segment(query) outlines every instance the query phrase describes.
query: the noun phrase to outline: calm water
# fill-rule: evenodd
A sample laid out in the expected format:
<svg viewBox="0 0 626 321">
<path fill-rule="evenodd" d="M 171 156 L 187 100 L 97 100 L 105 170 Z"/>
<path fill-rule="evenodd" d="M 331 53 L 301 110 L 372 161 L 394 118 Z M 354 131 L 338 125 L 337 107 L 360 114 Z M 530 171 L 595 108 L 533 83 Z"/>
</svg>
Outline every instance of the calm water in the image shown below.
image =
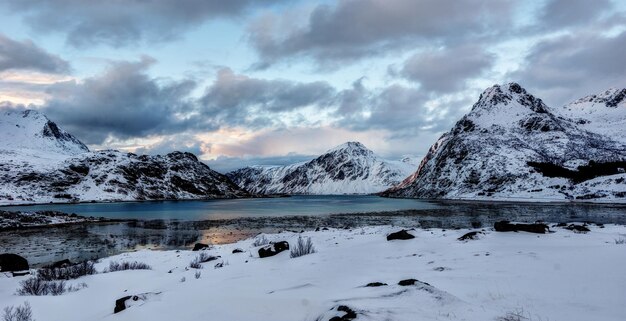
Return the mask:
<svg viewBox="0 0 626 321">
<path fill-rule="evenodd" d="M 5 210 L 26 211 L 52 210 L 88 216 L 122 219 L 163 219 L 194 220 L 230 219 L 234 218 L 299 215 L 323 215 L 327 214 L 369 212 L 406 210 L 411 209 L 425 210 L 440 208 L 436 203 L 420 200 L 383 198 L 376 196 L 354 196 L 342 195 L 340 196 L 297 196 L 278 198 L 237 199 L 219 200 L 175 201 L 140 202 L 63 204 L 1 207 Z"/>
<path fill-rule="evenodd" d="M 321 227 L 352 228 L 369 225 L 392 225 L 408 227 L 437 228 L 476 228 L 491 227 L 495 221 L 506 220 L 522 222 L 533 222 L 539 220 L 555 223 L 562 222 L 591 222 L 607 224 L 626 224 L 626 205 L 605 205 L 558 203 L 550 204 L 534 203 L 460 202 L 443 202 L 403 199 L 390 199 L 373 196 L 295 196 L 286 198 L 232 200 L 141 202 L 3 207 L 2 210 L 54 210 L 90 216 L 124 219 L 137 219 L 136 221 L 93 224 L 81 224 L 0 232 L 0 253 L 9 252 L 25 256 L 33 266 L 39 266 L 67 258 L 73 261 L 103 257 L 144 248 L 159 249 L 187 249 L 197 241 L 216 244 L 232 242 L 255 235 L 261 232 L 273 233 L 285 230 L 297 231 Z"/>
</svg>

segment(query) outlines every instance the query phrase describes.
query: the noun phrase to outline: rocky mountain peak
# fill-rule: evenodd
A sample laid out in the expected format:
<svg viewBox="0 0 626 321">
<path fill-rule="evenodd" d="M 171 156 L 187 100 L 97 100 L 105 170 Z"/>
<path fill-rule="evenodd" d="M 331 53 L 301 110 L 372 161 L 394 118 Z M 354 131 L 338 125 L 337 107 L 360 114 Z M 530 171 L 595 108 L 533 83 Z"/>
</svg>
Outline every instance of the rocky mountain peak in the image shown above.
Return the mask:
<svg viewBox="0 0 626 321">
<path fill-rule="evenodd" d="M 82 153 L 89 152 L 88 148 L 76 138 L 61 128 L 43 114 L 35 110 L 22 110 L 18 111 L 10 110 L 3 113 L 2 118 L 0 118 L 0 134 L 6 139 L 3 149 L 10 150 L 34 149 L 64 155 L 74 155 Z"/>
<path fill-rule="evenodd" d="M 345 154 L 353 156 L 364 156 L 373 155 L 373 152 L 364 145 L 362 143 L 354 141 L 350 141 L 342 144 L 331 149 L 326 152 L 326 154 Z"/>
<path fill-rule="evenodd" d="M 512 82 L 504 85 L 495 85 L 486 89 L 480 96 L 478 101 L 472 106 L 472 111 L 481 110 L 489 110 L 496 106 L 508 106 L 514 103 L 516 103 L 533 111 L 539 113 L 547 113 L 548 111 L 546 106 L 541 99 L 539 99 L 530 94 L 522 87 L 516 83 Z"/>
<path fill-rule="evenodd" d="M 573 103 L 574 105 L 586 103 L 601 104 L 607 107 L 614 108 L 623 103 L 626 107 L 626 88 L 619 89 L 617 88 L 611 88 L 601 93 L 592 95 L 590 95 L 579 99 Z"/>
</svg>

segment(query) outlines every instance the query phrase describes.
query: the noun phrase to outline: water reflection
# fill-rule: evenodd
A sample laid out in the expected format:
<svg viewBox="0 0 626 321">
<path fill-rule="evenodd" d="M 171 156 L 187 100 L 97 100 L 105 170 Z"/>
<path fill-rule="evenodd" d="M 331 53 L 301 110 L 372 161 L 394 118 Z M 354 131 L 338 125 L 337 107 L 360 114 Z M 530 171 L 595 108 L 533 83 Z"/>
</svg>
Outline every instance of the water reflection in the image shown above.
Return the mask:
<svg viewBox="0 0 626 321">
<path fill-rule="evenodd" d="M 217 220 L 191 221 L 165 220 L 138 220 L 114 223 L 81 224 L 70 226 L 28 229 L 19 231 L 8 231 L 0 232 L 0 252 L 13 252 L 24 256 L 35 266 L 63 259 L 77 260 L 97 258 L 139 249 L 178 249 L 189 248 L 197 241 L 215 244 L 229 243 L 255 235 L 261 232 L 273 233 L 285 230 L 296 231 L 314 229 L 320 227 L 349 228 L 371 225 L 393 225 L 409 227 L 436 228 L 472 228 L 491 227 L 495 221 L 506 220 L 525 222 L 543 221 L 556 223 L 576 221 L 583 222 L 626 224 L 626 207 L 615 205 L 561 204 L 470 203 L 464 202 L 439 202 L 435 209 L 422 209 L 385 212 L 297 216 L 287 216 L 245 217 Z"/>
</svg>

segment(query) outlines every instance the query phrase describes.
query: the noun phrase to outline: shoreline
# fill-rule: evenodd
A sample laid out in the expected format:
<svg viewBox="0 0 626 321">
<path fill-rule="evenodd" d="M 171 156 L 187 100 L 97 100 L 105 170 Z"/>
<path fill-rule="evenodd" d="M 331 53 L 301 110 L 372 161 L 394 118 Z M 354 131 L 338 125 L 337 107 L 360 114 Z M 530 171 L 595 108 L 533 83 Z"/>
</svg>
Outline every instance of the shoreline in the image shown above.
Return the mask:
<svg viewBox="0 0 626 321">
<path fill-rule="evenodd" d="M 258 195 L 247 197 L 228 197 L 206 198 L 182 199 L 163 199 L 141 200 L 96 200 L 73 202 L 11 203 L 12 204 L 0 203 L 0 211 L 4 208 L 11 207 L 43 206 L 50 205 L 66 205 L 99 204 L 132 203 L 170 202 L 185 202 L 221 200 L 242 200 L 264 198 L 280 198 L 298 196 L 322 197 L 327 196 L 377 196 L 382 198 L 395 199 L 404 199 L 438 203 L 494 204 L 518 204 L 529 205 L 533 204 L 544 205 L 548 205 L 552 204 L 557 205 L 598 205 L 602 206 L 611 205 L 622 206 L 626 207 L 626 199 L 595 200 L 589 199 L 573 199 L 569 200 L 544 198 L 522 198 L 518 199 L 514 198 L 458 198 L 454 199 L 450 198 L 421 198 L 399 197 L 382 196 L 377 193 L 371 194 L 280 194 Z"/>
</svg>

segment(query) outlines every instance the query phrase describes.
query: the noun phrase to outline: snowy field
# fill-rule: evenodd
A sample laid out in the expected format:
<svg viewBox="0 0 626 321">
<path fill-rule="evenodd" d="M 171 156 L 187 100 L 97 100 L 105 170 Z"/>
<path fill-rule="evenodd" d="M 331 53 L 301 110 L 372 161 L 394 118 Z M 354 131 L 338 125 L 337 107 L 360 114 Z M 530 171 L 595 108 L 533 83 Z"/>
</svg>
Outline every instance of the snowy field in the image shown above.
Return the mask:
<svg viewBox="0 0 626 321">
<path fill-rule="evenodd" d="M 29 302 L 37 321 L 128 320 L 239 320 L 327 320 L 347 313 L 337 311 L 337 306 L 346 306 L 356 313 L 356 320 L 606 320 L 624 320 L 626 313 L 626 244 L 621 244 L 626 238 L 626 226 L 606 225 L 606 227 L 589 226 L 590 232 L 582 234 L 554 226 L 551 234 L 503 233 L 488 229 L 475 240 L 461 241 L 456 239 L 471 230 L 410 230 L 415 239 L 387 241 L 385 235 L 400 229 L 391 226 L 298 233 L 287 232 L 265 235 L 269 241 L 288 241 L 293 249 L 299 236 L 311 237 L 317 253 L 294 258 L 286 251 L 270 258 L 259 258 L 253 239 L 212 247 L 204 252 L 221 258 L 202 264 L 202 269 L 190 269 L 189 264 L 201 252 L 144 250 L 103 259 L 95 267 L 102 272 L 111 262 L 137 261 L 149 264 L 153 269 L 100 273 L 67 282 L 71 284 L 85 283 L 87 287 L 72 293 L 56 296 L 19 296 L 15 294 L 20 282 L 29 277 L 0 276 L 0 308 Z M 121 297 L 143 294 L 124 311 L 114 314 L 115 301 Z M 397 283 L 406 279 L 418 279 L 414 285 L 402 286 Z M 364 287 L 373 281 L 389 284 L 377 287 Z M 243 253 L 231 253 L 236 248 L 243 248 Z"/>
</svg>

